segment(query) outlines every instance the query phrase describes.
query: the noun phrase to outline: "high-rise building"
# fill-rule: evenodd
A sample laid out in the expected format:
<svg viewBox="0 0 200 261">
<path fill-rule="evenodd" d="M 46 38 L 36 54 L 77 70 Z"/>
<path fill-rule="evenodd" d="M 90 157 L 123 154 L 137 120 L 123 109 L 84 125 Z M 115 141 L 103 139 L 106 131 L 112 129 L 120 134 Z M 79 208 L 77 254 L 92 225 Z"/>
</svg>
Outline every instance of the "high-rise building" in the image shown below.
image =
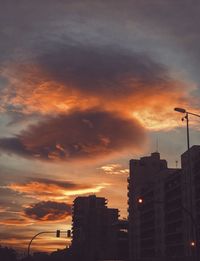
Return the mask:
<svg viewBox="0 0 200 261">
<path fill-rule="evenodd" d="M 148 157 L 143 157 L 139 160 L 130 160 L 130 175 L 128 181 L 128 186 L 129 224 L 129 239 L 130 259 L 131 261 L 140 260 L 147 258 L 149 259 L 164 255 L 163 246 L 164 245 L 163 238 L 161 238 L 163 226 L 163 208 L 161 204 L 155 204 L 155 201 L 161 201 L 163 197 L 163 190 L 161 189 L 162 177 L 167 175 L 169 172 L 173 172 L 174 170 L 168 169 L 166 160 L 161 160 L 159 152 L 155 152 Z M 140 198 L 145 201 L 139 207 L 138 201 Z"/>
<path fill-rule="evenodd" d="M 196 145 L 191 147 L 189 151 L 187 151 L 181 155 L 182 170 L 182 174 L 184 179 L 184 205 L 191 214 L 191 217 L 187 216 L 185 225 L 191 228 L 186 232 L 188 232 L 186 236 L 186 240 L 192 242 L 193 238 L 197 240 L 197 246 L 192 248 L 188 243 L 186 246 L 186 252 L 190 255 L 196 253 L 200 259 L 200 146 Z M 199 251 L 195 251 L 195 247 L 197 247 Z"/>
<path fill-rule="evenodd" d="M 160 260 L 174 261 L 193 260 L 196 253 L 196 238 L 200 238 L 200 159 L 200 146 L 193 146 L 190 150 L 184 153 L 181 157 L 182 169 L 177 169 L 168 168 L 166 160 L 162 160 L 158 152 L 153 153 L 148 157 L 144 157 L 138 160 L 130 160 L 130 175 L 128 179 L 129 227 L 129 243 L 130 261 L 138 261 L 149 260 L 153 261 Z M 199 234 L 197 236 L 197 229 Z"/>
<path fill-rule="evenodd" d="M 91 261 L 108 259 L 117 259 L 117 233 L 116 226 L 112 225 L 118 223 L 118 209 L 107 208 L 107 199 L 93 195 L 86 197 L 78 197 L 74 200 L 73 211 L 73 223 L 72 227 L 73 233 L 72 248 L 76 250 L 77 249 L 82 251 L 83 256 L 83 260 Z"/>
</svg>

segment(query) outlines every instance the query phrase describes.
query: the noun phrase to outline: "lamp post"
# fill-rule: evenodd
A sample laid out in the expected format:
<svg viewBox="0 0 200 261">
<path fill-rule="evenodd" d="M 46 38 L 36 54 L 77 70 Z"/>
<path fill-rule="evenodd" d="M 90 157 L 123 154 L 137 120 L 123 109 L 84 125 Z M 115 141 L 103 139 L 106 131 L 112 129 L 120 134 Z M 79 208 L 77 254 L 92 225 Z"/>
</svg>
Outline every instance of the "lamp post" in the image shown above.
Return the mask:
<svg viewBox="0 0 200 261">
<path fill-rule="evenodd" d="M 183 122 L 185 118 L 186 119 L 187 127 L 187 145 L 188 153 L 190 148 L 190 144 L 189 129 L 189 115 L 192 115 L 200 118 L 200 115 L 199 115 L 195 113 L 189 112 L 185 109 L 183 108 L 179 108 L 177 107 L 173 109 L 176 111 L 182 113 L 183 113 L 186 115 L 182 118 Z"/>
<path fill-rule="evenodd" d="M 195 113 L 190 112 L 183 108 L 176 107 L 174 110 L 180 113 L 181 113 L 185 114 L 182 120 L 183 122 L 186 118 L 187 136 L 187 145 L 188 161 L 189 179 L 189 184 L 190 202 L 190 210 L 191 216 L 194 222 L 193 211 L 193 197 L 192 180 L 192 169 L 191 158 L 190 145 L 189 120 L 189 115 L 195 116 L 200 118 L 200 115 Z M 199 241 L 198 228 L 196 224 L 195 229 L 195 233 L 194 232 L 194 228 L 192 225 L 192 236 L 194 236 L 195 234 L 196 239 L 196 257 L 198 260 L 198 255 L 199 249 L 198 251 L 199 245 Z"/>
</svg>

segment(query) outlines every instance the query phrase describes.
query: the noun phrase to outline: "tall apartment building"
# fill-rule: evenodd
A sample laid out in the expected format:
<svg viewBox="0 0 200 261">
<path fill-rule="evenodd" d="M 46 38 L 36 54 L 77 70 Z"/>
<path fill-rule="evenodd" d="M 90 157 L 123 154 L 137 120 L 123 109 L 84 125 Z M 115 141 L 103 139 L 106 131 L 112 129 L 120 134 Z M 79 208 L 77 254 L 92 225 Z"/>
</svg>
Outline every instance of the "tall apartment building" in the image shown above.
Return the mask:
<svg viewBox="0 0 200 261">
<path fill-rule="evenodd" d="M 187 151 L 181 155 L 182 168 L 184 180 L 184 184 L 186 184 L 184 192 L 185 198 L 184 197 L 184 202 L 186 207 L 192 214 L 192 216 L 194 220 L 192 223 L 192 219 L 188 217 L 187 220 L 187 226 L 190 226 L 190 231 L 188 231 L 187 238 L 189 241 L 193 236 L 193 238 L 197 238 L 198 242 L 198 256 L 200 259 L 200 146 L 198 145 L 194 145 L 196 146 L 191 147 L 189 151 Z M 192 253 L 190 252 L 195 250 L 191 249 L 192 248 L 187 246 L 187 253 Z M 193 233 L 191 235 L 191 229 Z M 187 163 L 190 161 L 190 164 Z"/>
<path fill-rule="evenodd" d="M 117 233 L 116 226 L 112 224 L 118 224 L 118 209 L 107 208 L 107 199 L 93 195 L 86 197 L 78 197 L 74 200 L 73 211 L 73 222 L 72 227 L 73 233 L 72 248 L 76 250 L 77 249 L 82 251 L 82 258 L 87 261 L 117 259 Z"/>
<path fill-rule="evenodd" d="M 128 180 L 129 226 L 129 241 L 130 261 L 154 261 L 158 260 L 173 261 L 193 260 L 196 251 L 193 245 L 195 241 L 195 234 L 198 224 L 194 227 L 194 222 L 199 223 L 200 206 L 200 146 L 193 146 L 189 152 L 191 160 L 191 167 L 188 166 L 188 152 L 184 153 L 181 158 L 182 165 L 182 169 L 176 169 L 168 168 L 166 160 L 162 160 L 158 152 L 153 153 L 148 157 L 144 157 L 138 160 L 130 160 L 130 176 Z M 139 198 L 143 200 L 142 204 L 137 203 Z M 192 194 L 192 201 L 190 196 Z"/>
</svg>

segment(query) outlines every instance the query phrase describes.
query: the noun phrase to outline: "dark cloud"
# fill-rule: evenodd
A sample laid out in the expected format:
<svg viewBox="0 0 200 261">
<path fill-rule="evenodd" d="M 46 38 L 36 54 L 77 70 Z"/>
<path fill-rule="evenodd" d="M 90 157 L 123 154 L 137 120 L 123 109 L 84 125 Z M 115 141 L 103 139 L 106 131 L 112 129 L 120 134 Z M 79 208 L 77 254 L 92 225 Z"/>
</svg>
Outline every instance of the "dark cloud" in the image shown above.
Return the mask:
<svg viewBox="0 0 200 261">
<path fill-rule="evenodd" d="M 31 156 L 31 154 L 30 152 L 26 150 L 26 148 L 23 144 L 19 138 L 15 137 L 11 138 L 1 138 L 0 141 L 0 148 L 3 150 L 7 151 L 9 153 L 16 153 L 22 156 Z"/>
<path fill-rule="evenodd" d="M 30 178 L 28 182 L 31 182 L 48 185 L 54 185 L 60 188 L 67 189 L 67 190 L 82 189 L 90 188 L 92 187 L 88 185 L 78 184 L 74 183 L 70 181 L 62 181 L 53 179 L 39 178 Z M 27 184 L 27 181 L 26 182 Z"/>
<path fill-rule="evenodd" d="M 44 0 L 40 3 L 24 3 L 15 8 L 11 8 L 17 19 L 16 23 L 11 22 L 13 35 L 19 39 L 25 36 L 22 45 L 16 44 L 22 50 L 14 52 L 26 58 L 17 58 L 15 62 L 6 64 L 4 75 L 12 83 L 7 93 L 1 93 L 1 104 L 6 109 L 10 106 L 15 110 L 25 113 L 32 112 L 53 113 L 47 109 L 49 103 L 53 107 L 70 109 L 74 106 L 78 108 L 77 100 L 73 101 L 73 97 L 87 99 L 96 98 L 98 107 L 102 102 L 108 102 L 112 99 L 120 102 L 124 99 L 141 95 L 154 98 L 154 94 L 170 95 L 178 89 L 182 94 L 182 86 L 177 87 L 177 81 L 170 77 L 171 67 L 166 68 L 163 64 L 166 59 L 170 62 L 170 46 L 166 40 L 173 39 L 177 40 L 165 24 L 169 24 L 169 28 L 175 28 L 176 14 L 179 12 L 173 12 L 173 8 L 177 11 L 180 6 L 171 2 L 150 0 L 147 4 L 145 1 L 111 1 L 107 4 L 97 1 L 87 1 L 87 4 L 82 4 L 81 1 L 71 2 L 66 5 L 65 0 L 55 4 L 48 3 L 44 13 Z M 181 26 L 185 12 L 181 12 L 178 24 Z M 160 63 L 160 47 L 162 47 L 164 57 Z M 184 0 L 182 5 L 185 11 L 187 6 Z M 173 55 L 172 63 L 176 62 L 176 55 Z M 163 40 L 163 33 L 170 36 Z M 90 19 L 95 19 L 96 23 L 91 23 Z M 92 15 L 88 16 L 88 7 Z M 100 41 L 105 38 L 111 41 Z M 60 93 L 63 98 L 61 105 Z M 49 94 L 51 99 L 45 99 Z M 77 13 L 75 17 L 69 15 Z M 114 29 L 118 37 L 112 32 Z M 23 50 L 28 49 L 28 54 Z M 190 17 L 186 16 L 187 22 Z M 6 26 L 5 32 L 9 31 Z M 96 17 L 99 10 L 98 19 Z M 153 32 L 154 27 L 157 31 Z"/>
<path fill-rule="evenodd" d="M 1 38 L 0 45 L 1 55 L 6 59 L 12 59 L 16 55 L 18 60 L 31 55 L 36 56 L 48 48 L 50 42 L 69 42 L 65 39 L 75 39 L 80 42 L 97 44 L 108 43 L 112 44 L 116 43 L 122 46 L 127 46 L 139 49 L 144 45 L 146 50 L 149 50 L 148 45 L 154 45 L 153 48 L 155 52 L 161 43 L 171 47 L 171 43 L 177 45 L 183 53 L 182 47 L 186 48 L 187 52 L 191 53 L 194 59 L 197 55 L 196 61 L 199 57 L 199 17 L 200 5 L 197 1 L 191 0 L 174 1 L 174 0 L 146 0 L 102 1 L 92 0 L 78 1 L 60 1 L 46 0 L 30 2 L 23 0 L 19 1 L 15 0 L 1 0 L 0 7 Z M 164 35 L 166 36 L 164 42 L 159 42 Z M 143 39 L 141 35 L 147 33 L 147 38 Z M 152 38 L 156 39 L 152 42 Z"/>
<path fill-rule="evenodd" d="M 47 160 L 62 159 L 64 160 L 80 158 L 90 159 L 99 156 L 105 156 L 111 153 L 119 151 L 130 147 L 137 148 L 143 144 L 144 140 L 144 130 L 138 123 L 136 120 L 121 117 L 112 113 L 97 110 L 95 111 L 75 112 L 69 115 L 61 115 L 47 120 L 36 125 L 32 125 L 17 136 L 12 138 L 4 138 L 0 139 L 0 149 L 9 153 L 15 153 L 24 156 Z"/>
<path fill-rule="evenodd" d="M 171 36 L 171 32 L 177 34 L 185 39 L 185 35 L 195 36 L 199 38 L 198 34 L 200 21 L 199 22 L 200 3 L 193 0 L 192 1 L 186 0 L 179 1 L 167 0 L 169 1 L 161 0 L 150 0 L 147 2 L 144 0 L 139 1 L 135 0 L 131 3 L 135 6 L 134 13 L 136 19 L 143 23 L 151 23 L 148 25 L 152 26 L 153 24 L 157 26 L 157 30 L 161 28 L 170 34 L 168 35 Z M 188 43 L 194 40 L 194 38 L 188 39 Z M 183 41 L 183 46 L 185 43 Z"/>
<path fill-rule="evenodd" d="M 200 47 L 200 35 L 199 31 L 200 23 L 199 15 L 200 11 L 200 2 L 193 0 L 183 0 L 179 1 L 169 0 L 148 0 L 150 1 L 142 0 L 140 1 L 135 0 L 131 1 L 127 1 L 135 8 L 130 7 L 131 13 L 126 9 L 128 18 L 133 21 L 134 20 L 141 25 L 141 27 L 146 29 L 147 32 L 151 32 L 150 38 L 156 40 L 154 49 L 164 47 L 162 56 L 167 55 L 170 63 L 173 67 L 177 63 L 179 70 L 183 71 L 192 79 L 198 83 L 200 78 L 199 75 Z"/>
<path fill-rule="evenodd" d="M 112 46 L 97 47 L 91 46 L 86 46 L 78 44 L 71 45 L 59 44 L 56 45 L 49 49 L 47 53 L 41 56 L 37 59 L 36 63 L 48 80 L 50 79 L 63 84 L 66 88 L 80 91 L 87 94 L 108 97 L 126 96 L 132 94 L 140 93 L 153 87 L 155 92 L 167 86 L 162 86 L 170 81 L 167 69 L 163 66 L 153 60 L 144 53 L 135 53 Z M 170 84 L 166 87 L 170 89 Z"/>
<path fill-rule="evenodd" d="M 71 205 L 64 203 L 49 201 L 42 201 L 35 204 L 33 204 L 29 207 L 28 207 L 24 210 L 25 216 L 35 220 L 48 221 L 54 221 L 64 219 L 70 215 L 71 215 Z"/>
<path fill-rule="evenodd" d="M 21 207 L 21 203 L 22 203 L 16 192 L 9 189 L 4 186 L 0 186 L 0 211 L 2 207 L 3 208 L 7 211 L 19 211 L 20 207 Z"/>
</svg>

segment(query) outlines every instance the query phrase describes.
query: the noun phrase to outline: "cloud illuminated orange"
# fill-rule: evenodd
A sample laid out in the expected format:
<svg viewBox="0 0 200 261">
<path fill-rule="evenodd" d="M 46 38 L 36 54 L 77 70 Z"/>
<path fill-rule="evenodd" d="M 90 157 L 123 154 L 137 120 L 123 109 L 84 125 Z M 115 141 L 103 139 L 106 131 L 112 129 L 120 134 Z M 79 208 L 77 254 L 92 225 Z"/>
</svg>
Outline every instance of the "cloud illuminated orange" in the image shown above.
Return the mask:
<svg viewBox="0 0 200 261">
<path fill-rule="evenodd" d="M 137 120 L 122 116 L 120 114 L 103 111 L 96 109 L 86 111 L 76 111 L 68 115 L 58 115 L 53 117 L 49 117 L 35 125 L 31 125 L 17 136 L 9 138 L 0 138 L 0 149 L 8 153 L 13 153 L 18 154 L 24 157 L 42 160 L 48 160 L 52 161 L 59 160 L 65 161 L 76 160 L 86 160 L 96 159 L 109 156 L 118 152 L 126 150 L 130 148 L 135 151 L 141 148 L 145 141 L 145 132 Z"/>
<path fill-rule="evenodd" d="M 67 186 L 67 182 L 65 182 L 66 186 L 63 186 L 61 183 L 47 180 L 35 180 L 24 183 L 12 183 L 7 185 L 6 188 L 8 188 L 19 193 L 21 193 L 28 197 L 43 201 L 50 200 L 48 201 L 66 202 L 68 201 L 70 197 L 87 194 L 96 193 L 100 191 L 105 187 L 109 185 L 108 184 L 102 183 L 103 184 L 85 185 L 77 185 L 72 183 L 71 187 L 69 182 L 69 186 Z"/>
<path fill-rule="evenodd" d="M 21 218 L 17 219 L 18 218 L 14 219 L 15 218 L 11 219 L 7 218 L 9 219 L 1 219 L 0 221 L 0 225 L 13 226 L 25 226 L 30 225 L 30 221 L 26 222 L 28 221 L 22 218 L 20 219 Z"/>
<path fill-rule="evenodd" d="M 191 93 L 195 87 L 188 87 L 188 83 L 180 81 L 178 76 L 171 77 L 168 69 L 147 56 L 147 55 L 135 53 L 127 53 L 121 50 L 111 50 L 109 47 L 100 49 L 91 47 L 75 46 L 67 45 L 59 49 L 57 48 L 47 55 L 42 55 L 31 64 L 11 65 L 3 70 L 2 74 L 9 82 L 7 88 L 1 91 L 1 105 L 5 110 L 10 106 L 15 111 L 19 111 L 25 114 L 37 113 L 43 115 L 68 114 L 75 110 L 81 111 L 100 107 L 107 111 L 116 112 L 129 117 L 135 118 L 140 121 L 145 128 L 155 130 L 172 128 L 177 126 L 173 110 L 176 106 L 196 109 L 198 103 L 198 99 L 191 98 Z M 165 116 L 168 120 L 163 122 Z"/>
<path fill-rule="evenodd" d="M 68 238 L 62 233 L 60 238 L 56 238 L 54 234 L 52 232 L 52 235 L 44 235 L 37 238 L 38 239 L 34 241 L 31 247 L 31 252 L 34 251 L 34 252 L 41 251 L 41 246 L 43 251 L 44 252 L 50 252 L 55 251 L 58 249 L 63 248 L 63 249 L 70 245 L 70 239 Z M 32 232 L 32 234 L 25 236 L 16 235 L 14 236 L 10 236 L 3 240 L 3 245 L 5 245 L 9 247 L 14 247 L 14 248 L 19 250 L 23 250 L 27 249 L 27 245 L 29 244 L 31 238 L 35 233 L 36 232 Z"/>
<path fill-rule="evenodd" d="M 129 173 L 129 169 L 128 168 L 124 168 L 119 164 L 114 163 L 112 164 L 108 164 L 100 167 L 99 169 L 103 171 L 104 173 L 114 175 L 125 175 Z"/>
</svg>

